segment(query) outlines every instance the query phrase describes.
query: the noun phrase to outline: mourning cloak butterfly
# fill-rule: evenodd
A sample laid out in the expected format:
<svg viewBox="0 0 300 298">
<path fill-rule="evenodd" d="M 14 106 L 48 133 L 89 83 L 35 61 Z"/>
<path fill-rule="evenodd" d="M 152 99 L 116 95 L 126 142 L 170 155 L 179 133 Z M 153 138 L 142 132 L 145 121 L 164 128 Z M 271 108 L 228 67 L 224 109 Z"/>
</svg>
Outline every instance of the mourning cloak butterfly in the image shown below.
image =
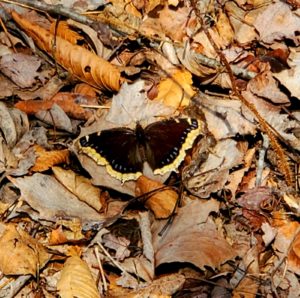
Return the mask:
<svg viewBox="0 0 300 298">
<path fill-rule="evenodd" d="M 143 171 L 144 162 L 147 162 L 155 174 L 161 175 L 178 168 L 185 156 L 185 151 L 191 148 L 197 136 L 201 133 L 202 129 L 200 121 L 188 118 L 176 119 L 172 118 L 152 123 L 144 128 L 138 123 L 135 130 L 123 127 L 104 130 L 98 133 L 94 133 L 79 139 L 79 146 L 81 151 L 89 156 L 98 164 L 106 167 L 107 172 L 112 176 L 122 181 L 134 180 L 141 176 Z"/>
</svg>

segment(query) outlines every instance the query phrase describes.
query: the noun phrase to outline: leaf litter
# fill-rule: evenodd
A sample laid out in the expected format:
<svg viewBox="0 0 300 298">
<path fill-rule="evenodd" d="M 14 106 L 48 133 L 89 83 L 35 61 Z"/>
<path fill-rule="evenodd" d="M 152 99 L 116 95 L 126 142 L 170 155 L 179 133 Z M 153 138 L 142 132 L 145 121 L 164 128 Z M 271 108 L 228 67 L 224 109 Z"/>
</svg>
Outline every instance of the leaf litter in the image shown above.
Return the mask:
<svg viewBox="0 0 300 298">
<path fill-rule="evenodd" d="M 1 214 L 0 245 L 1 297 L 103 297 L 230 297 L 299 297 L 299 147 L 299 67 L 298 4 L 293 1 L 212 2 L 198 1 L 131 1 L 115 0 L 108 3 L 90 0 L 74 1 L 44 1 L 34 2 L 25 0 L 9 1 L 1 0 L 0 65 L 0 174 L 0 210 Z M 169 118 L 198 120 L 199 132 L 191 149 L 187 151 L 179 167 L 173 168 L 171 162 L 165 175 L 155 174 L 145 163 L 140 179 L 123 182 L 112 176 L 107 167 L 100 165 L 80 150 L 78 140 L 93 133 L 112 132 L 116 129 L 125 128 L 132 133 L 140 123 L 146 135 L 148 126 Z M 147 138 L 143 150 L 156 150 L 157 157 L 167 144 L 148 147 Z M 125 150 L 120 142 L 120 148 L 110 148 L 116 155 Z M 129 150 L 140 150 L 141 144 Z M 131 160 L 124 157 L 124 164 Z"/>
</svg>

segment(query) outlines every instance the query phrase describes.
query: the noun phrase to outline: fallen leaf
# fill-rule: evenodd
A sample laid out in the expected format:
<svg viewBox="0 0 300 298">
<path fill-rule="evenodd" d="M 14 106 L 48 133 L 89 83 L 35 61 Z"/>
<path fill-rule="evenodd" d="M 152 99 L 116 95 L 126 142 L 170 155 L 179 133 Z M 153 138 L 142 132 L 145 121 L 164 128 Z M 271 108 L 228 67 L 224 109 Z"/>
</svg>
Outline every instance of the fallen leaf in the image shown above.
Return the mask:
<svg viewBox="0 0 300 298">
<path fill-rule="evenodd" d="M 75 119 L 84 120 L 89 119 L 92 115 L 91 111 L 80 106 L 82 104 L 89 105 L 88 98 L 83 97 L 78 94 L 62 92 L 60 92 L 50 99 L 46 100 L 34 100 L 20 101 L 15 104 L 15 107 L 30 115 L 34 115 L 42 110 L 50 110 L 52 106 L 56 103 L 58 105 L 63 109 L 66 114 Z M 93 104 L 97 104 L 95 100 L 93 100 Z"/>
<path fill-rule="evenodd" d="M 59 36 L 66 40 L 75 45 L 82 43 L 84 41 L 84 37 L 79 34 L 75 31 L 71 29 L 69 25 L 66 21 L 55 21 L 51 23 L 50 29 L 49 29 L 52 34 L 55 35 Z"/>
<path fill-rule="evenodd" d="M 155 99 L 156 100 L 162 102 L 166 105 L 176 108 L 188 106 L 190 100 L 196 92 L 192 88 L 192 77 L 190 72 L 186 70 L 181 70 L 175 69 L 170 71 L 169 72 L 170 78 L 163 79 L 158 86 L 158 94 Z"/>
<path fill-rule="evenodd" d="M 116 67 L 105 60 L 99 57 L 95 54 L 77 45 L 73 45 L 66 40 L 56 35 L 55 40 L 55 58 L 57 62 L 81 80 L 90 84 L 94 87 L 106 90 L 115 91 L 119 90 L 121 81 L 120 72 Z M 49 53 L 50 55 L 53 54 L 53 49 L 54 35 L 43 28 L 31 22 L 14 11 L 13 10 L 12 15 L 14 19 L 34 40 L 37 45 L 43 50 Z"/>
<path fill-rule="evenodd" d="M 56 178 L 62 184 L 70 191 L 78 197 L 81 201 L 85 202 L 92 207 L 98 211 L 100 211 L 105 205 L 105 197 L 101 193 L 100 189 L 92 185 L 89 179 L 86 178 L 77 174 L 71 170 L 65 170 L 61 168 L 57 167 L 52 167 L 53 172 Z"/>
<path fill-rule="evenodd" d="M 36 174 L 22 178 L 14 178 L 10 177 L 11 182 L 20 189 L 23 200 L 27 202 L 32 208 L 38 212 L 37 218 L 55 222 L 59 219 L 66 218 L 64 219 L 79 218 L 84 223 L 94 222 L 102 225 L 106 221 L 106 217 L 97 213 L 96 211 L 84 203 L 80 201 L 54 178 L 48 175 L 44 175 L 37 172 Z"/>
<path fill-rule="evenodd" d="M 73 242 L 83 240 L 85 239 L 85 237 L 82 233 L 82 225 L 79 219 L 73 219 L 72 221 L 66 220 L 59 220 L 55 223 L 60 226 L 50 232 L 48 244 L 51 245 L 55 245 L 64 244 L 68 242 Z"/>
<path fill-rule="evenodd" d="M 53 166 L 59 164 L 68 162 L 69 154 L 69 150 L 65 149 L 61 150 L 57 150 L 47 151 L 42 147 L 38 145 L 35 145 L 34 148 L 35 148 L 35 152 L 37 156 L 35 164 L 31 169 L 31 171 L 36 172 L 42 172 L 47 170 Z"/>
<path fill-rule="evenodd" d="M 273 247 L 276 251 L 277 257 L 278 255 L 278 259 L 274 265 L 281 263 L 283 259 L 287 258 L 287 268 L 296 274 L 300 274 L 300 233 L 299 235 L 300 228 L 300 224 L 295 221 L 285 220 L 278 221 L 276 222 L 277 226 L 280 222 L 281 226 L 278 229 L 277 235 L 274 242 Z"/>
<path fill-rule="evenodd" d="M 292 96 L 294 96 L 300 100 L 300 95 L 298 81 L 299 83 L 300 71 L 299 54 L 296 50 L 292 48 L 288 59 L 288 64 L 291 68 L 283 70 L 281 72 L 273 74 L 273 76 L 279 80 L 281 84 L 282 84 L 290 91 Z"/>
<path fill-rule="evenodd" d="M 289 6 L 285 3 L 281 2 L 277 2 L 266 6 L 265 10 L 257 17 L 253 24 L 258 32 L 262 41 L 269 44 L 277 40 L 287 39 L 288 38 L 296 40 L 296 33 L 300 25 L 300 18 L 291 11 Z"/>
<path fill-rule="evenodd" d="M 145 201 L 145 205 L 155 214 L 156 218 L 168 218 L 172 213 L 176 203 L 178 199 L 178 195 L 175 191 L 170 188 L 166 188 L 162 183 L 154 181 L 150 179 L 145 176 L 138 177 L 136 184 L 136 196 L 144 197 L 145 198 L 141 201 Z"/>
<path fill-rule="evenodd" d="M 1 57 L 0 64 L 1 71 L 8 77 L 17 85 L 22 88 L 29 88 L 33 86 L 38 83 L 44 83 L 45 79 L 38 71 L 41 65 L 41 60 L 37 57 L 24 54 L 20 53 L 15 53 L 13 54 L 8 54 Z"/>
<path fill-rule="evenodd" d="M 272 102 L 275 104 L 290 104 L 290 101 L 286 94 L 283 93 L 279 88 L 277 84 L 270 71 L 265 71 L 265 72 L 258 74 L 254 79 L 250 80 L 248 84 L 249 90 L 255 94 Z"/>
<path fill-rule="evenodd" d="M 70 119 L 63 110 L 60 106 L 55 103 L 55 104 L 52 105 L 51 109 L 46 111 L 42 110 L 38 111 L 35 115 L 35 117 L 46 123 L 54 126 L 55 128 L 67 131 L 67 132 L 72 133 L 74 132 L 74 127 L 73 127 Z"/>
<path fill-rule="evenodd" d="M 80 297 L 99 298 L 99 293 L 94 280 L 92 276 L 89 268 L 85 262 L 76 256 L 71 256 L 73 257 L 68 258 L 64 265 L 61 275 L 60 279 L 57 284 L 57 289 L 59 294 L 62 298 L 66 297 Z"/>
<path fill-rule="evenodd" d="M 130 251 L 128 248 L 130 245 L 130 241 L 124 237 L 117 237 L 113 235 L 110 233 L 103 235 L 103 242 L 104 246 L 115 251 L 115 255 L 114 256 L 116 260 L 121 261 L 130 256 Z"/>
<path fill-rule="evenodd" d="M 208 198 L 212 192 L 216 192 L 223 188 L 229 179 L 230 178 L 229 173 L 231 169 L 243 163 L 243 151 L 237 143 L 231 139 L 220 140 L 214 147 L 208 149 L 210 152 L 205 160 L 201 162 L 201 160 L 196 160 L 201 157 L 201 148 L 199 148 L 199 153 L 195 153 L 192 157 L 196 158 L 183 170 L 183 181 L 186 188 L 193 194 L 202 198 Z"/>
<path fill-rule="evenodd" d="M 235 250 L 231 247 L 217 230 L 214 224 L 208 219 L 210 212 L 218 212 L 219 208 L 219 204 L 216 200 L 210 199 L 211 200 L 202 202 L 198 200 L 193 201 L 187 205 L 179 209 L 177 215 L 168 230 L 161 236 L 159 234 L 166 222 L 155 222 L 152 228 L 153 234 L 153 244 L 155 251 L 156 266 L 166 263 L 179 262 L 188 262 L 203 270 L 206 265 L 212 268 L 217 268 L 222 264 L 236 256 Z"/>
<path fill-rule="evenodd" d="M 37 272 L 41 269 L 50 258 L 50 255 L 46 251 L 46 250 L 37 240 L 33 238 L 28 234 L 24 231 L 20 229 L 17 230 L 15 226 L 11 225 L 8 225 L 4 227 L 3 226 L 4 230 L 1 234 L 0 239 L 0 244 L 2 249 L 0 251 L 0 268 L 3 273 L 7 275 L 25 275 L 30 274 L 36 276 Z"/>
</svg>

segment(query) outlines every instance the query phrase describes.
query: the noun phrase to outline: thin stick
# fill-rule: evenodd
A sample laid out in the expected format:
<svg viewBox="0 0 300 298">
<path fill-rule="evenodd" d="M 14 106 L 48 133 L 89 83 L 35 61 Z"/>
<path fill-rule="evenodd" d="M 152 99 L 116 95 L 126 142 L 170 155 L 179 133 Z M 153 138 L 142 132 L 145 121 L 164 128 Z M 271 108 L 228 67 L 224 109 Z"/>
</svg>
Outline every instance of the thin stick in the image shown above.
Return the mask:
<svg viewBox="0 0 300 298">
<path fill-rule="evenodd" d="M 97 260 L 98 263 L 101 276 L 102 283 L 101 286 L 101 294 L 103 294 L 103 290 L 105 292 L 107 292 L 108 288 L 104 272 L 101 260 L 99 255 L 99 251 L 98 247 L 94 247 L 96 248 L 94 249 Z"/>
<path fill-rule="evenodd" d="M 103 252 L 116 267 L 122 271 L 122 273 L 126 273 L 127 275 L 127 271 L 116 261 L 112 258 L 108 252 L 100 242 L 98 241 L 97 243 Z"/>
</svg>

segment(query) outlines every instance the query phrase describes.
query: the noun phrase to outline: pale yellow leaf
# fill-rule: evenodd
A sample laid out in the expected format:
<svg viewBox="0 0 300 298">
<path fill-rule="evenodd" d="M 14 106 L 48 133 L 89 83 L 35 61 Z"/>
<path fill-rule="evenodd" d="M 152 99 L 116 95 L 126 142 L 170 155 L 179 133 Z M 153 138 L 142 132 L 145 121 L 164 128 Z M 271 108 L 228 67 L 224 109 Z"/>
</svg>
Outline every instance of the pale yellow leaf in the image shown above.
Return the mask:
<svg viewBox="0 0 300 298">
<path fill-rule="evenodd" d="M 94 280 L 92 276 L 89 268 L 87 264 L 77 256 L 72 256 L 66 261 L 63 269 L 61 273 L 61 277 L 57 284 L 57 289 L 61 298 L 73 298 L 75 297 L 82 298 L 86 297 L 91 298 L 99 298 L 100 296 Z"/>
<path fill-rule="evenodd" d="M 158 94 L 155 100 L 162 101 L 166 105 L 171 106 L 176 108 L 181 107 L 188 106 L 190 99 L 195 93 L 192 87 L 192 76 L 190 72 L 186 70 L 181 70 L 175 69 L 177 70 L 172 71 L 170 78 L 163 79 L 159 84 L 158 89 Z"/>
</svg>

